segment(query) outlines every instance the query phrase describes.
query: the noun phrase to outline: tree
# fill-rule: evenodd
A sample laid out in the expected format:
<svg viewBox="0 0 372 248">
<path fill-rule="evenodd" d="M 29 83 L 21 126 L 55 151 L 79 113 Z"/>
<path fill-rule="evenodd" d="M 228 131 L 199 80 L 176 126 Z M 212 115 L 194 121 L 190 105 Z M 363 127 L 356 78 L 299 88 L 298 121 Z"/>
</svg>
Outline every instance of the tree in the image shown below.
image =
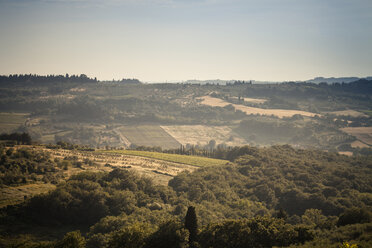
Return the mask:
<svg viewBox="0 0 372 248">
<path fill-rule="evenodd" d="M 275 216 L 276 218 L 286 220 L 288 216 L 285 210 L 282 209 L 284 208 L 280 208 L 275 214 Z"/>
<path fill-rule="evenodd" d="M 361 208 L 350 208 L 352 209 L 348 209 L 342 214 L 341 214 L 337 223 L 338 226 L 342 226 L 351 224 L 360 223 L 367 223 L 371 221 L 371 216 L 369 212 L 365 209 Z"/>
<path fill-rule="evenodd" d="M 117 231 L 113 234 L 111 239 L 109 242 L 109 247 L 114 248 L 119 248 L 123 247 L 128 248 L 140 248 L 144 246 L 146 237 L 152 232 L 151 226 L 149 224 L 143 223 L 135 223 L 133 224 L 125 227 Z"/>
<path fill-rule="evenodd" d="M 195 210 L 195 207 L 191 206 L 190 206 L 187 211 L 185 218 L 185 227 L 189 232 L 189 246 L 190 248 L 194 248 L 196 247 L 197 235 L 197 218 Z"/>
<path fill-rule="evenodd" d="M 86 246 L 86 242 L 84 237 L 82 237 L 80 232 L 79 230 L 77 231 L 70 232 L 65 235 L 61 241 L 57 242 L 56 247 L 57 248 L 85 248 Z"/>
<path fill-rule="evenodd" d="M 160 225 L 158 230 L 148 237 L 146 244 L 144 248 L 186 248 L 188 239 L 187 238 L 188 231 L 182 227 L 182 224 L 174 220 L 170 220 Z"/>
</svg>

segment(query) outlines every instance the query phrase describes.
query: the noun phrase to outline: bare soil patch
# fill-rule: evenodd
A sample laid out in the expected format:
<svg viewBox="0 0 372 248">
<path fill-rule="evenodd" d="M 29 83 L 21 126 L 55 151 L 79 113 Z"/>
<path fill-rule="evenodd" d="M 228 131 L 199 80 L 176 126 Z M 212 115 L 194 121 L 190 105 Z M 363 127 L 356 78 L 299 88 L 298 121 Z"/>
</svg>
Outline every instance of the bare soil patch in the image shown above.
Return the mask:
<svg viewBox="0 0 372 248">
<path fill-rule="evenodd" d="M 342 151 L 337 153 L 339 153 L 339 154 L 348 156 L 352 156 L 354 154 L 352 152 L 348 151 Z"/>
</svg>

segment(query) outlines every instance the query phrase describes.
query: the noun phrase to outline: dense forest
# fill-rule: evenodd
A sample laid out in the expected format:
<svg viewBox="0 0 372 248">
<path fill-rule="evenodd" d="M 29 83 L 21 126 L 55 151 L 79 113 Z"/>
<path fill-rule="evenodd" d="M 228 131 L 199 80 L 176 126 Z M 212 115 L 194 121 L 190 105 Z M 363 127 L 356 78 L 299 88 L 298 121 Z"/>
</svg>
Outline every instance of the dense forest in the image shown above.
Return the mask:
<svg viewBox="0 0 372 248">
<path fill-rule="evenodd" d="M 1 209 L 1 245 L 7 247 L 186 247 L 262 247 L 285 246 L 308 247 L 338 247 L 344 242 L 356 244 L 360 247 L 370 247 L 372 243 L 371 235 L 372 187 L 372 158 L 367 156 L 350 157 L 316 150 L 295 149 L 287 145 L 262 148 L 246 146 L 226 151 L 225 156 L 232 162 L 223 166 L 205 167 L 190 173 L 182 173 L 170 180 L 168 186 L 155 185 L 150 178 L 141 176 L 132 171 L 117 168 L 109 172 L 84 172 L 59 182 L 56 189 L 46 194 L 33 197 L 21 204 Z M 48 168 L 59 168 L 61 162 L 48 161 L 48 154 L 32 153 L 25 148 L 15 151 L 10 148 L 2 148 L 2 160 L 7 161 L 6 168 L 28 168 L 24 173 L 26 180 L 12 183 L 28 183 L 29 179 L 26 175 L 36 173 L 26 165 L 32 165 L 37 158 L 43 157 L 45 165 L 44 173 L 48 173 Z M 52 235 L 41 240 L 35 236 L 22 236 L 26 230 L 43 230 L 43 228 L 65 230 L 66 234 Z M 191 226 L 185 223 L 185 216 L 189 216 L 190 206 L 194 207 L 195 216 Z"/>
</svg>

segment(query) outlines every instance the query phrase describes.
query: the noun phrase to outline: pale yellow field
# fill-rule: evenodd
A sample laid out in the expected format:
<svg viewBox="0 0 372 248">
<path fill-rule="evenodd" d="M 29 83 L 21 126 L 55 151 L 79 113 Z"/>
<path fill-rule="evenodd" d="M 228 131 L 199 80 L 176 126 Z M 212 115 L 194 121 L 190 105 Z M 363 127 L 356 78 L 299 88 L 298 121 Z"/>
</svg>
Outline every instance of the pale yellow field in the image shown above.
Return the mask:
<svg viewBox="0 0 372 248">
<path fill-rule="evenodd" d="M 371 146 L 372 144 L 372 127 L 349 127 L 345 128 L 341 128 L 341 131 L 345 132 L 356 137 L 359 141 L 367 145 Z"/>
<path fill-rule="evenodd" d="M 351 147 L 356 148 L 367 148 L 370 146 L 366 144 L 361 142 L 362 141 L 357 140 L 351 143 Z"/>
<path fill-rule="evenodd" d="M 275 109 L 265 109 L 253 107 L 250 107 L 238 104 L 232 104 L 221 99 L 216 98 L 208 96 L 204 96 L 204 97 L 197 98 L 201 100 L 201 104 L 202 104 L 215 107 L 224 107 L 228 105 L 232 105 L 236 110 L 240 110 L 248 115 L 252 114 L 269 115 L 274 115 L 280 118 L 287 117 L 291 117 L 294 115 L 298 114 L 300 115 L 312 117 L 316 115 L 315 113 L 297 110 Z"/>
<path fill-rule="evenodd" d="M 337 111 L 329 112 L 327 113 L 336 115 L 340 116 L 344 116 L 361 117 L 368 117 L 368 115 L 364 114 L 364 113 L 353 110 L 344 110 L 342 111 Z"/>
<path fill-rule="evenodd" d="M 199 145 L 204 145 L 208 144 L 210 140 L 215 140 L 218 145 L 224 143 L 229 146 L 241 146 L 247 144 L 247 142 L 232 131 L 230 127 L 224 126 L 215 126 L 193 125 L 174 125 L 170 126 L 160 126 L 168 133 L 180 143 L 183 145 L 189 144 L 194 145 L 201 144 Z"/>
<path fill-rule="evenodd" d="M 342 151 L 337 153 L 339 153 L 339 154 L 348 156 L 352 156 L 354 154 L 352 152 L 348 151 Z"/>
</svg>

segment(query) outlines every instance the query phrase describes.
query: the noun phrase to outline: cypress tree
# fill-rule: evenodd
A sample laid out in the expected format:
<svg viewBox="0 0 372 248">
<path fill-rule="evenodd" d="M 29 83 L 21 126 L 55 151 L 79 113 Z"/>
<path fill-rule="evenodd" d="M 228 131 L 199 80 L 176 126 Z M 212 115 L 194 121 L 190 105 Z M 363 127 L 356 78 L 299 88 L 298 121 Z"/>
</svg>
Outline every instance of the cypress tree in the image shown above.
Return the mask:
<svg viewBox="0 0 372 248">
<path fill-rule="evenodd" d="M 189 232 L 189 247 L 191 248 L 195 248 L 196 246 L 195 244 L 197 240 L 197 218 L 195 210 L 195 207 L 191 206 L 190 206 L 186 214 L 185 221 L 185 227 Z"/>
</svg>

